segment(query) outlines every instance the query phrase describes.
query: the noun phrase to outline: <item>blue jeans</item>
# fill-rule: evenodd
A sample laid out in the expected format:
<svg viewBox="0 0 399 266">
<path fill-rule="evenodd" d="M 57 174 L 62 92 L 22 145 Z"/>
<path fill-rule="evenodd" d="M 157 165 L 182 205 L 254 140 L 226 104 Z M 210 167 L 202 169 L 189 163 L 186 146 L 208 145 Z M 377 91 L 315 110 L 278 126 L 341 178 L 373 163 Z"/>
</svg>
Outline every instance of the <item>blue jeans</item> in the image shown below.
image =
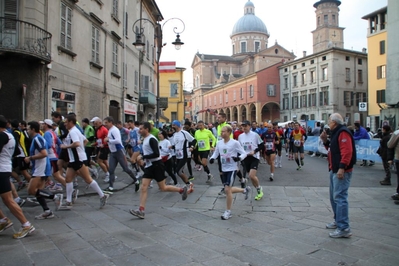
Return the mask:
<svg viewBox="0 0 399 266">
<path fill-rule="evenodd" d="M 349 223 L 349 216 L 348 218 L 349 213 L 348 208 L 349 208 L 348 199 L 348 191 L 352 175 L 352 172 L 344 172 L 344 179 L 337 179 L 337 173 L 330 172 L 330 200 L 331 204 L 334 214 L 334 218 L 338 229 L 342 230 L 350 228 Z"/>
</svg>

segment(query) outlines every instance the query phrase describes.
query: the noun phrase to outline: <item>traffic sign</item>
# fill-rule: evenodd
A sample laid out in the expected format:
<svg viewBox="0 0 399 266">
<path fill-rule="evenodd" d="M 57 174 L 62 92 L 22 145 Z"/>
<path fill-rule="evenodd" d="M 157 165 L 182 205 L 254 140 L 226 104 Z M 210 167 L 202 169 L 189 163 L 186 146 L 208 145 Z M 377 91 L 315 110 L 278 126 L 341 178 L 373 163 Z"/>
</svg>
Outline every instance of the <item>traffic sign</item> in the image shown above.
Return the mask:
<svg viewBox="0 0 399 266">
<path fill-rule="evenodd" d="M 367 111 L 367 102 L 359 102 L 359 111 Z"/>
</svg>

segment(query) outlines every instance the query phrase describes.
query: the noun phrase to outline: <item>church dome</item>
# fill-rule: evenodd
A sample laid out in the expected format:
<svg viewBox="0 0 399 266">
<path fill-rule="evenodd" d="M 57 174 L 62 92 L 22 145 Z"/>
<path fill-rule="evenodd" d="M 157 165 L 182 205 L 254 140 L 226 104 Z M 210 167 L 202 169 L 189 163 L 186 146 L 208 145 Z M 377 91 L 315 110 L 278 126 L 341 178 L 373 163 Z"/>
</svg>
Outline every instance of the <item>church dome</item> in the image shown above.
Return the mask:
<svg viewBox="0 0 399 266">
<path fill-rule="evenodd" d="M 245 4 L 244 9 L 244 16 L 239 19 L 233 27 L 232 36 L 238 34 L 248 32 L 258 32 L 263 33 L 267 35 L 269 35 L 266 26 L 261 19 L 256 16 L 255 15 L 255 7 L 253 3 L 250 0 Z"/>
</svg>

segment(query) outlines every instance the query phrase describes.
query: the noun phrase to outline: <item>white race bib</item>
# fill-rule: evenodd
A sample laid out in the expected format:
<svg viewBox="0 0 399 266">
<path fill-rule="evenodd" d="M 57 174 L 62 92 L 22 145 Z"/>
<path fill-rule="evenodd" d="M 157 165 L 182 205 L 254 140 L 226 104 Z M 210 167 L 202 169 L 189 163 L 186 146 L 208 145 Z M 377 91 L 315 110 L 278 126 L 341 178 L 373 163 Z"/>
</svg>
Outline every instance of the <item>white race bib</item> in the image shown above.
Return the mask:
<svg viewBox="0 0 399 266">
<path fill-rule="evenodd" d="M 272 150 L 273 148 L 273 142 L 266 142 L 266 146 L 265 144 L 266 150 Z"/>
<path fill-rule="evenodd" d="M 198 143 L 198 145 L 200 149 L 204 149 L 205 147 L 205 141 L 204 140 L 200 140 Z"/>
</svg>

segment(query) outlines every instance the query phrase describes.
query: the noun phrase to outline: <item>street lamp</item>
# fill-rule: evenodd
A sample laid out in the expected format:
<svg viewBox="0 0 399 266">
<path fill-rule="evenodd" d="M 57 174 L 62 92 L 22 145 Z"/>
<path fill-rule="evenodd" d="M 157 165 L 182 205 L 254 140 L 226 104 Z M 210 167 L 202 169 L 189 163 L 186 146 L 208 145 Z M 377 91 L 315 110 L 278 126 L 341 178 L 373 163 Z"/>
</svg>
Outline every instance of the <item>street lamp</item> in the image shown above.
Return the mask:
<svg viewBox="0 0 399 266">
<path fill-rule="evenodd" d="M 141 24 L 142 21 L 146 21 L 150 23 L 154 28 L 155 32 L 154 37 L 154 41 L 156 42 L 157 46 L 156 73 L 157 71 L 157 88 L 156 86 L 157 91 L 156 118 L 156 123 L 157 127 L 159 126 L 160 106 L 160 84 L 159 65 L 162 49 L 164 45 L 162 41 L 163 37 L 162 36 L 163 28 L 166 23 L 172 20 L 179 20 L 182 24 L 182 30 L 178 30 L 178 27 L 174 27 L 173 30 L 176 35 L 176 39 L 172 43 L 175 47 L 176 50 L 180 50 L 181 46 L 185 44 L 180 40 L 180 35 L 185 29 L 185 24 L 181 19 L 177 18 L 171 18 L 165 21 L 163 25 L 159 24 L 159 20 L 155 25 L 151 20 L 144 18 L 140 18 L 133 23 L 132 29 L 135 34 L 136 38 L 135 42 L 133 44 L 137 49 L 141 51 L 145 48 L 145 44 L 142 39 L 143 35 L 144 29 Z M 140 28 L 136 31 L 136 24 L 140 21 Z"/>
</svg>

